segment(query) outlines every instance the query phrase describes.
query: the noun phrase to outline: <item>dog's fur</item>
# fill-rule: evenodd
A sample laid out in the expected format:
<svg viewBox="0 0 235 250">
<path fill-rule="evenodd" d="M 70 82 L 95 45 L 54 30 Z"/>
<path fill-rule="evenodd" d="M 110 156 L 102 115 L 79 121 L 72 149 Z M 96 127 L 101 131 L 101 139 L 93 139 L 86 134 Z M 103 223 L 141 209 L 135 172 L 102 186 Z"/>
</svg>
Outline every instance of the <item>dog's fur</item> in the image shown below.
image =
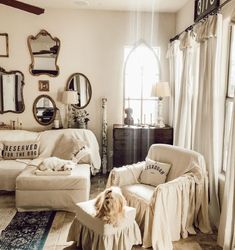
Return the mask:
<svg viewBox="0 0 235 250">
<path fill-rule="evenodd" d="M 60 159 L 56 157 L 50 157 L 45 159 L 44 159 L 42 163 L 38 166 L 38 169 L 42 171 L 66 171 L 71 170 L 73 169 L 75 164 L 71 161 Z"/>
<path fill-rule="evenodd" d="M 118 187 L 111 187 L 106 189 L 98 195 L 95 202 L 95 206 L 96 212 L 95 217 L 99 218 L 103 221 L 108 224 L 111 224 L 116 227 L 124 216 L 124 206 L 126 205 L 126 201 L 124 197 L 121 192 L 120 188 Z"/>
</svg>

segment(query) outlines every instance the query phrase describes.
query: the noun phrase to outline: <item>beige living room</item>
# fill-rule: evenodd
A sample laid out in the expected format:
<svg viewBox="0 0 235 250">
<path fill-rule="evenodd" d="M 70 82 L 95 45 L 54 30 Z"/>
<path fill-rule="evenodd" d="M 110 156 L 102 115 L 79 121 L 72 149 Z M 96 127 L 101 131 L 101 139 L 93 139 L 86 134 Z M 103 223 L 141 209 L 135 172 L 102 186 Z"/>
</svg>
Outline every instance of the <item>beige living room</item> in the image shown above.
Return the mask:
<svg viewBox="0 0 235 250">
<path fill-rule="evenodd" d="M 0 0 L 0 250 L 53 250 L 66 249 L 103 250 L 135 250 L 140 249 L 167 250 L 235 250 L 235 75 L 235 0 L 46 0 Z"/>
</svg>

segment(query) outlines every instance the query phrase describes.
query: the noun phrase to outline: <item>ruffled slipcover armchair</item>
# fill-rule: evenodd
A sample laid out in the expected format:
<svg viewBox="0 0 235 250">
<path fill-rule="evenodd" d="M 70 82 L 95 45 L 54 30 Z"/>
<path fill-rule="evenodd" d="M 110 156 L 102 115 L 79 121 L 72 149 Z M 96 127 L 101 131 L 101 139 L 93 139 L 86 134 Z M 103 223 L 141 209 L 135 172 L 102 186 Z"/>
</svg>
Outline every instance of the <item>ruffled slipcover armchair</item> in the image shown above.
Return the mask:
<svg viewBox="0 0 235 250">
<path fill-rule="evenodd" d="M 171 164 L 171 168 L 167 176 L 166 182 L 157 186 L 158 187 L 142 184 L 140 182 L 140 176 L 146 162 L 141 162 L 131 165 L 124 166 L 120 168 L 114 168 L 110 173 L 107 183 L 107 187 L 114 185 L 121 187 L 123 193 L 129 205 L 136 208 L 136 219 L 141 231 L 143 239 L 143 246 L 146 248 L 152 246 L 154 250 L 169 250 L 173 249 L 172 241 L 176 241 L 181 238 L 187 238 L 189 234 L 196 234 L 195 227 L 199 228 L 202 233 L 210 233 L 211 229 L 208 214 L 208 179 L 206 170 L 204 157 L 200 154 L 194 151 L 185 149 L 175 146 L 160 144 L 153 144 L 150 148 L 146 159 L 150 159 L 155 161 L 169 163 Z"/>
</svg>

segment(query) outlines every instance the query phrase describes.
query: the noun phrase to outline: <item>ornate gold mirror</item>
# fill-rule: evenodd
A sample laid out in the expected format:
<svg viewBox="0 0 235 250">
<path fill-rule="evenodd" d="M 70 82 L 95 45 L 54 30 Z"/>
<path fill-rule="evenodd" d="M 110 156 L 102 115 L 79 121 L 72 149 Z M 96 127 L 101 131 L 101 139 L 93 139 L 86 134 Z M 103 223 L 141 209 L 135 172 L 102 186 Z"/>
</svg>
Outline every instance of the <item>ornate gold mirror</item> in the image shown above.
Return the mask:
<svg viewBox="0 0 235 250">
<path fill-rule="evenodd" d="M 55 77 L 56 76 L 58 76 L 59 72 L 59 68 L 57 64 L 57 60 L 60 48 L 60 41 L 58 38 L 54 37 L 54 39 L 46 30 L 42 30 L 35 36 L 29 36 L 28 39 L 28 45 L 31 56 L 32 64 L 31 62 L 30 67 L 29 69 L 31 74 L 34 75 L 41 75 L 43 74 Z"/>
<path fill-rule="evenodd" d="M 56 113 L 56 105 L 54 101 L 50 96 L 46 95 L 39 95 L 35 100 L 33 104 L 33 113 L 36 120 L 39 124 L 44 125 L 48 125 L 52 123 L 54 121 Z"/>
<path fill-rule="evenodd" d="M 25 107 L 23 97 L 24 76 L 22 72 L 18 71 L 10 71 L 8 72 L 4 69 L 0 67 L 0 113 L 12 112 L 15 113 L 21 113 L 24 111 Z"/>
<path fill-rule="evenodd" d="M 90 82 L 86 76 L 84 74 L 80 73 L 75 73 L 69 77 L 67 84 L 66 90 L 75 91 L 77 91 L 78 100 L 77 104 L 72 105 L 74 108 L 81 109 L 86 107 L 89 103 L 91 99 L 92 94 L 92 90 Z"/>
</svg>

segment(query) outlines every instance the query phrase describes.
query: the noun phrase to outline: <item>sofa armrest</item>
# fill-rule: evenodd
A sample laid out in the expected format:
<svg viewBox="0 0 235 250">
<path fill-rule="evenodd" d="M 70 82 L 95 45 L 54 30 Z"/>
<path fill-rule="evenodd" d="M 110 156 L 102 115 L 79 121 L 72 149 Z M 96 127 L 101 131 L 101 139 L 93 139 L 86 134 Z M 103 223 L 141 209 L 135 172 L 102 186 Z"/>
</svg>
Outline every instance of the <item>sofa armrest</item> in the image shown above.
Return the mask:
<svg viewBox="0 0 235 250">
<path fill-rule="evenodd" d="M 141 162 L 139 162 L 135 164 L 123 166 L 119 168 L 115 168 L 110 172 L 106 186 L 106 187 L 115 186 L 121 186 L 134 184 L 139 183 L 138 179 L 145 165 L 145 161 Z"/>
</svg>

